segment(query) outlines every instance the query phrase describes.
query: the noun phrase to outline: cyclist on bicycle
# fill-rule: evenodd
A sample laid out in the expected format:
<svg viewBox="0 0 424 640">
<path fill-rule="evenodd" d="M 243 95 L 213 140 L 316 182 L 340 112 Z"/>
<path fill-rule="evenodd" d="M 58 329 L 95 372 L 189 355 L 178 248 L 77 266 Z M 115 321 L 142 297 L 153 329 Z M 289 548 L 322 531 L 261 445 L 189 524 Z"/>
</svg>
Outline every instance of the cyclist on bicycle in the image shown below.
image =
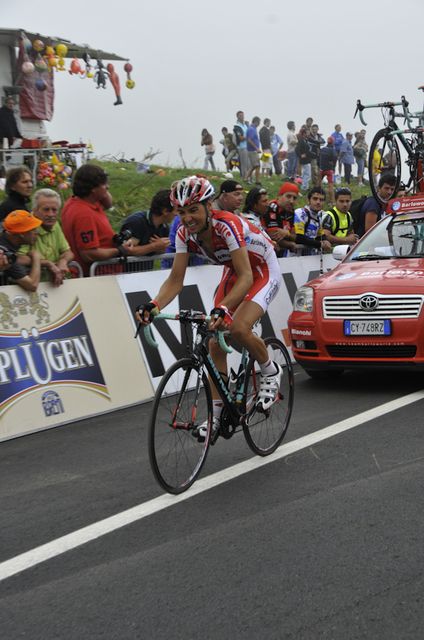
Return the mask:
<svg viewBox="0 0 424 640">
<path fill-rule="evenodd" d="M 252 328 L 265 312 L 277 293 L 281 283 L 281 273 L 272 242 L 262 231 L 246 220 L 229 212 L 213 210 L 211 200 L 214 194 L 214 187 L 205 177 L 191 176 L 171 184 L 170 202 L 177 208 L 181 221 L 176 238 L 176 255 L 171 272 L 154 300 L 137 308 L 136 317 L 143 324 L 149 324 L 155 315 L 175 298 L 182 290 L 190 252 L 203 255 L 216 264 L 224 265 L 223 274 L 215 297 L 210 328 L 214 330 L 225 327 L 238 344 L 246 348 L 259 364 L 261 371 L 260 387 L 257 399 L 257 410 L 267 411 L 277 398 L 283 368 L 270 360 L 264 341 L 253 333 Z M 214 341 L 210 341 L 210 353 L 219 371 L 227 376 L 226 355 Z M 213 428 L 217 429 L 222 408 L 222 402 L 217 391 L 213 387 Z M 199 438 L 206 436 L 206 422 L 197 429 Z"/>
</svg>

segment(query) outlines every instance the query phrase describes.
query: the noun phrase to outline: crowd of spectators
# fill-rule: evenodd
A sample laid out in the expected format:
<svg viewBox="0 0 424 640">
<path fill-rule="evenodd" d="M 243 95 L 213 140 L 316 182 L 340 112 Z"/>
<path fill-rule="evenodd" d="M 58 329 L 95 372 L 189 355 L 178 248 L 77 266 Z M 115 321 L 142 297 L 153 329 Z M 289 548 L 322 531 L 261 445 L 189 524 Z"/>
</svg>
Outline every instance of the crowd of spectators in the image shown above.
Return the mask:
<svg viewBox="0 0 424 640">
<path fill-rule="evenodd" d="M 227 171 L 238 168 L 242 179 L 250 183 L 260 184 L 260 176 L 284 174 L 289 181 L 297 181 L 301 186 L 302 192 L 306 194 L 310 186 L 320 186 L 324 178 L 329 188 L 329 195 L 334 204 L 334 182 L 340 182 L 343 176 L 345 183 L 350 184 L 352 179 L 352 168 L 356 163 L 357 169 L 356 175 L 359 186 L 364 184 L 364 173 L 369 146 L 365 140 L 366 131 L 363 129 L 354 133 L 347 132 L 343 135 L 341 124 L 335 124 L 334 131 L 327 135 L 320 133 L 318 125 L 311 116 L 297 129 L 294 121 L 288 121 L 285 137 L 276 130 L 269 118 L 264 118 L 262 126 L 260 117 L 254 116 L 250 122 L 246 121 L 244 112 L 240 110 L 236 115 L 236 122 L 230 131 L 226 126 L 222 128 L 222 137 L 220 141 Z M 202 144 L 207 149 L 212 145 L 215 153 L 212 136 L 205 128 L 202 133 Z M 209 147 L 207 146 L 203 136 L 206 131 L 208 137 Z M 208 153 L 206 153 L 204 169 L 208 168 Z"/>
<path fill-rule="evenodd" d="M 163 254 L 175 253 L 175 235 L 180 222 L 170 202 L 170 189 L 160 190 L 153 196 L 149 210 L 134 212 L 123 220 L 119 233 L 115 233 L 106 212 L 113 205 L 107 175 L 98 165 L 85 164 L 76 171 L 73 182 L 73 194 L 65 203 L 59 220 L 61 198 L 54 190 L 45 188 L 35 191 L 31 200 L 32 179 L 25 166 L 10 169 L 6 179 L 6 198 L 0 207 L 6 214 L 2 220 L 3 230 L 0 234 L 0 270 L 8 279 L 31 291 L 35 291 L 40 281 L 49 281 L 57 287 L 70 275 L 70 264 L 77 261 L 84 276 L 89 276 L 92 263 L 112 262 L 116 268 L 107 273 L 124 272 L 128 258 L 153 258 L 143 265 L 143 270 L 153 269 L 154 256 L 160 256 L 162 269 L 171 266 L 172 258 L 164 258 Z M 212 209 L 227 211 L 245 217 L 248 221 L 266 231 L 274 244 L 277 255 L 282 257 L 314 254 L 320 252 L 331 252 L 335 244 L 353 244 L 384 215 L 382 205 L 373 197 L 363 198 L 357 218 L 357 229 L 350 211 L 353 197 L 348 186 L 337 187 L 326 193 L 321 185 L 312 185 L 307 192 L 305 205 L 299 206 L 301 191 L 300 184 L 294 180 L 283 181 L 274 195 L 260 184 L 252 186 L 247 192 L 241 181 L 230 178 L 221 182 L 212 205 Z M 391 173 L 381 175 L 378 190 L 383 200 L 392 193 L 396 180 Z M 333 136 L 321 150 L 322 157 L 336 153 L 334 140 Z M 196 257 L 191 264 L 202 264 L 204 259 Z M 311 135 L 319 136 L 318 131 L 314 132 L 311 124 Z M 327 170 L 320 165 L 319 171 L 325 174 Z M 340 141 L 341 155 L 345 140 Z"/>
</svg>

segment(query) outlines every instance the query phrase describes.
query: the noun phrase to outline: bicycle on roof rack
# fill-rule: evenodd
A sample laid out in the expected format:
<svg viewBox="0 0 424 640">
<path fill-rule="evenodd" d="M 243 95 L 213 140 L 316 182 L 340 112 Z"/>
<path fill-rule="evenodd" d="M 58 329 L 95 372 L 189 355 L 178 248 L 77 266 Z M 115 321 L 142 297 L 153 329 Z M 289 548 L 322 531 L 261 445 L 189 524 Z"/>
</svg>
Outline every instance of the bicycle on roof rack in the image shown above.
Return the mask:
<svg viewBox="0 0 424 640">
<path fill-rule="evenodd" d="M 363 116 L 363 110 L 373 108 L 381 108 L 385 127 L 377 131 L 370 146 L 368 164 L 371 189 L 374 197 L 383 204 L 388 201 L 383 201 L 377 190 L 379 175 L 387 172 L 392 173 L 396 178 L 396 183 L 389 199 L 395 195 L 399 188 L 402 177 L 402 162 L 399 145 L 406 151 L 406 164 L 409 171 L 409 178 L 403 180 L 407 194 L 424 193 L 424 177 L 423 173 L 424 155 L 424 111 L 414 112 L 409 111 L 409 103 L 403 95 L 400 102 L 387 102 L 365 105 L 358 98 L 354 118 L 358 114 L 363 125 L 367 126 Z M 405 127 L 401 127 L 396 123 L 396 118 L 403 118 Z M 424 91 L 424 86 L 419 86 L 420 90 Z M 414 121 L 417 121 L 417 126 L 414 126 Z M 395 109 L 401 107 L 400 112 Z"/>
<path fill-rule="evenodd" d="M 200 474 L 210 446 L 220 437 L 228 440 L 237 432 L 242 430 L 248 445 L 257 455 L 266 456 L 275 451 L 282 441 L 288 428 L 292 411 L 294 395 L 294 376 L 292 363 L 285 345 L 275 337 L 264 338 L 271 359 L 277 362 L 283 369 L 279 393 L 271 408 L 264 412 L 256 407 L 256 398 L 259 390 L 260 370 L 258 363 L 243 348 L 237 373 L 231 370 L 228 380 L 218 371 L 208 351 L 209 339 L 217 339 L 221 348 L 229 354 L 232 350 L 227 344 L 223 331 L 210 331 L 209 326 L 210 317 L 198 311 L 181 311 L 176 314 L 158 313 L 153 322 L 163 319 L 180 321 L 185 333 L 187 356 L 175 362 L 165 373 L 156 391 L 149 428 L 149 456 L 153 472 L 160 485 L 168 492 L 178 494 L 189 488 Z M 215 385 L 223 402 L 223 409 L 218 430 L 212 432 L 212 400 L 210 379 Z M 158 347 L 149 325 L 144 327 L 145 340 L 152 346 Z M 207 420 L 207 435 L 203 441 L 197 437 L 197 428 Z"/>
</svg>

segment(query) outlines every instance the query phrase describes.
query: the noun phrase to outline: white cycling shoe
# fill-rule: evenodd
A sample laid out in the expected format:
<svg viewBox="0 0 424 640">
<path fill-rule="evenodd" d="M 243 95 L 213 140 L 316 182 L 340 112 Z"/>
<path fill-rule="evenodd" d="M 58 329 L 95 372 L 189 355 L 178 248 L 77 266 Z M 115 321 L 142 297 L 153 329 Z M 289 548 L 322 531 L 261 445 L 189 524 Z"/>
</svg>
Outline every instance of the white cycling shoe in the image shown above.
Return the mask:
<svg viewBox="0 0 424 640">
<path fill-rule="evenodd" d="M 198 426 L 194 433 L 197 438 L 199 442 L 204 442 L 206 438 L 208 426 L 208 421 L 206 420 Z M 219 428 L 220 424 L 220 417 L 213 417 L 211 437 L 213 437 Z"/>
<path fill-rule="evenodd" d="M 278 398 L 282 375 L 283 375 L 283 368 L 278 363 L 274 362 L 275 367 L 277 368 L 277 372 L 274 374 L 265 376 L 261 374 L 260 379 L 260 385 L 258 395 L 256 401 L 256 409 L 264 412 L 270 409 L 273 404 Z"/>
</svg>

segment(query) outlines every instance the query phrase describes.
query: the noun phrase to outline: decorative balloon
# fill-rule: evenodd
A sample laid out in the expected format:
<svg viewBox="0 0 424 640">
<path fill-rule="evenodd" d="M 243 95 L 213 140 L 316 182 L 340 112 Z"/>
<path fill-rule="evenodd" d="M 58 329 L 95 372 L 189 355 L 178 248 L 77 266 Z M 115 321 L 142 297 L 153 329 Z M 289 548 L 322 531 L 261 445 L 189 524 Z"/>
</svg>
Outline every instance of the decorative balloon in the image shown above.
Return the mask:
<svg viewBox="0 0 424 640">
<path fill-rule="evenodd" d="M 124 66 L 124 71 L 125 71 L 127 75 L 126 86 L 128 89 L 132 89 L 135 87 L 135 83 L 132 79 L 131 77 L 131 73 L 133 69 L 133 67 L 131 63 L 127 62 Z"/>
<path fill-rule="evenodd" d="M 63 57 L 59 57 L 57 61 L 57 70 L 60 71 L 65 71 L 66 69 L 65 65 L 65 61 Z"/>
<path fill-rule="evenodd" d="M 109 74 L 109 79 L 114 89 L 116 97 L 116 102 L 115 100 L 114 105 L 118 105 L 122 104 L 122 100 L 120 94 L 120 82 L 118 74 L 116 72 L 112 63 L 109 63 L 107 66 L 108 76 Z"/>
<path fill-rule="evenodd" d="M 66 55 L 68 51 L 68 47 L 64 44 L 62 43 L 60 43 L 56 45 L 56 54 L 57 54 L 59 58 L 64 58 Z"/>
<path fill-rule="evenodd" d="M 70 66 L 69 72 L 71 75 L 74 74 L 76 75 L 77 74 L 83 73 L 80 63 L 77 58 L 74 58 L 71 63 Z"/>
<path fill-rule="evenodd" d="M 43 73 L 47 71 L 48 70 L 48 66 L 46 62 L 43 57 L 39 54 L 38 54 L 34 62 L 35 69 L 41 73 Z"/>
<path fill-rule="evenodd" d="M 39 52 L 43 51 L 44 47 L 44 43 L 42 40 L 38 39 L 37 39 L 33 41 L 32 46 L 35 51 Z"/>
<path fill-rule="evenodd" d="M 28 75 L 34 72 L 34 64 L 28 60 L 22 63 L 22 72 L 26 75 Z"/>
<path fill-rule="evenodd" d="M 44 79 L 40 78 L 37 78 L 35 81 L 35 86 L 37 90 L 41 91 L 45 91 L 47 88 L 47 84 Z"/>
<path fill-rule="evenodd" d="M 32 51 L 32 47 L 33 47 L 32 43 L 27 36 L 23 36 L 22 41 L 23 46 L 26 52 L 26 53 L 30 53 Z"/>
</svg>

